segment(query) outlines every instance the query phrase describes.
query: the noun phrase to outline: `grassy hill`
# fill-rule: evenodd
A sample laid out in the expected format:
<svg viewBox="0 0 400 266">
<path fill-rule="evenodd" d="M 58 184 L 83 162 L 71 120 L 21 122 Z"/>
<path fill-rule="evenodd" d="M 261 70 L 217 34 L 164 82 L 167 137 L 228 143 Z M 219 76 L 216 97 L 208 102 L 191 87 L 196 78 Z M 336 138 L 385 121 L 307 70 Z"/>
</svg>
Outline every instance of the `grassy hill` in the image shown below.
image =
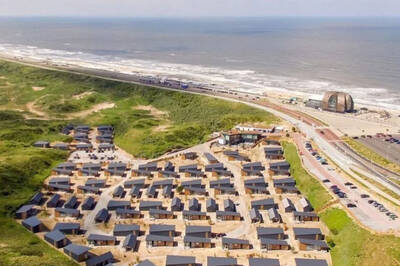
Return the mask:
<svg viewBox="0 0 400 266">
<path fill-rule="evenodd" d="M 0 265 L 76 265 L 72 261 L 50 247 L 34 235 L 30 233 L 14 221 L 13 214 L 20 205 L 27 202 L 30 198 L 41 186 L 43 181 L 49 174 L 52 167 L 68 157 L 66 152 L 33 148 L 31 144 L 38 140 L 67 141 L 68 137 L 59 134 L 60 128 L 69 123 L 84 123 L 94 126 L 102 124 L 113 124 L 116 131 L 116 144 L 136 156 L 151 158 L 158 156 L 169 150 L 187 147 L 203 142 L 214 131 L 228 129 L 240 122 L 256 122 L 265 125 L 278 122 L 277 118 L 266 112 L 240 104 L 201 96 L 169 91 L 143 86 L 57 71 L 48 70 L 7 62 L 0 60 Z M 101 106 L 110 106 L 110 102 L 114 106 L 102 110 Z"/>
</svg>

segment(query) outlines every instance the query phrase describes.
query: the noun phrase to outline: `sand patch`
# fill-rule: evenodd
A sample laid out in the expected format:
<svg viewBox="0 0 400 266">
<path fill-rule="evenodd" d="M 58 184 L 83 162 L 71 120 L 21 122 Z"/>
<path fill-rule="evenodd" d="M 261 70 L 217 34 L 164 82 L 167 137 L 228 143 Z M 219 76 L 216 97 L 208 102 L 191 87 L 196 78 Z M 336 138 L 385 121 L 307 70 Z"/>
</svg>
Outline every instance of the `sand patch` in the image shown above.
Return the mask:
<svg viewBox="0 0 400 266">
<path fill-rule="evenodd" d="M 94 93 L 93 91 L 89 91 L 87 92 L 86 92 L 72 96 L 74 97 L 71 98 L 75 99 L 80 100 L 78 99 L 83 99 L 85 97 L 90 95 Z"/>
<path fill-rule="evenodd" d="M 71 118 L 75 118 L 84 117 L 90 115 L 90 114 L 98 112 L 102 110 L 113 108 L 115 105 L 115 103 L 105 102 L 106 103 L 102 103 L 92 106 L 92 108 L 82 111 L 74 113 L 69 114 L 68 117 Z"/>
<path fill-rule="evenodd" d="M 41 99 L 43 97 L 41 97 L 32 102 L 27 103 L 26 106 L 27 110 L 31 113 L 35 115 L 43 118 L 44 119 L 48 119 L 48 114 L 40 110 L 35 106 L 37 101 Z"/>
<path fill-rule="evenodd" d="M 134 109 L 139 110 L 143 110 L 150 111 L 150 114 L 155 117 L 158 118 L 168 116 L 168 113 L 164 111 L 162 111 L 150 105 L 138 105 L 140 106 L 135 106 Z"/>
<path fill-rule="evenodd" d="M 170 127 L 170 125 L 166 124 L 168 125 L 160 125 L 154 128 L 153 131 L 156 132 L 163 132 L 167 131 Z"/>
<path fill-rule="evenodd" d="M 36 86 L 32 87 L 33 91 L 41 91 L 45 89 L 45 87 L 34 87 Z"/>
</svg>

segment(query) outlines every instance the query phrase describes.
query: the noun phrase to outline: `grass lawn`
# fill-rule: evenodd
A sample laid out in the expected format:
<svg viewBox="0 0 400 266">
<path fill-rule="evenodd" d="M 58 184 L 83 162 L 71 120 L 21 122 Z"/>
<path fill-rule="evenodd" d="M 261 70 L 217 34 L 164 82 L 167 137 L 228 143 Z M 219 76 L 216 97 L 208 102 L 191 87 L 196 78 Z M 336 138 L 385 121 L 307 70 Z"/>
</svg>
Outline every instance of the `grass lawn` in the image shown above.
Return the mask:
<svg viewBox="0 0 400 266">
<path fill-rule="evenodd" d="M 349 137 L 345 137 L 344 140 L 352 149 L 366 158 L 388 169 L 400 174 L 400 165 L 397 164 L 385 158 L 376 152 L 369 148 L 363 144 Z"/>
<path fill-rule="evenodd" d="M 318 180 L 311 176 L 302 166 L 300 158 L 299 158 L 295 144 L 288 142 L 282 142 L 286 159 L 291 165 L 291 174 L 296 181 L 297 186 L 302 193 L 306 195 L 308 199 L 316 211 L 322 208 L 331 200 L 332 200 L 332 196 L 322 187 Z"/>
<path fill-rule="evenodd" d="M 386 265 L 400 265 L 400 238 L 392 236 L 375 235 L 365 230 L 356 224 L 347 214 L 344 210 L 334 207 L 329 207 L 322 212 L 318 212 L 322 221 L 326 224 L 330 231 L 327 241 L 331 248 L 332 261 L 334 266 L 344 266 L 361 265 L 365 266 Z M 308 174 L 302 166 L 296 147 L 293 143 L 283 142 L 286 158 L 291 165 L 292 175 L 296 180 L 299 189 L 310 201 L 317 210 L 326 205 L 332 198 L 324 187 L 313 177 Z"/>
</svg>

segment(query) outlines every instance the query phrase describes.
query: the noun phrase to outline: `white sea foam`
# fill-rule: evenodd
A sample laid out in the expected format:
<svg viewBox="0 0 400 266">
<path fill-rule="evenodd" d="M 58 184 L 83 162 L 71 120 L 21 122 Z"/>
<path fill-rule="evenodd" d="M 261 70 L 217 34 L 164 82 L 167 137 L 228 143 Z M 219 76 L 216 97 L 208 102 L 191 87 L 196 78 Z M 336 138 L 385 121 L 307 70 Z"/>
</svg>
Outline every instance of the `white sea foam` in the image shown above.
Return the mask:
<svg viewBox="0 0 400 266">
<path fill-rule="evenodd" d="M 384 88 L 369 88 L 353 86 L 343 86 L 326 81 L 308 80 L 303 80 L 291 77 L 261 74 L 250 69 L 246 70 L 234 70 L 215 67 L 208 67 L 197 65 L 182 64 L 159 62 L 152 60 L 126 59 L 109 56 L 101 56 L 80 52 L 75 52 L 60 50 L 43 49 L 33 46 L 28 46 L 5 44 L 0 44 L 0 53 L 7 56 L 15 57 L 54 64 L 73 66 L 78 66 L 86 68 L 111 71 L 127 74 L 178 80 L 185 82 L 189 82 L 217 89 L 234 90 L 251 93 L 264 94 L 271 92 L 280 92 L 289 93 L 295 96 L 310 96 L 321 95 L 324 91 L 333 90 L 350 92 L 358 103 L 382 107 L 389 109 L 400 109 L 400 95 L 392 93 Z M 143 51 L 137 51 L 134 53 L 140 53 Z"/>
</svg>

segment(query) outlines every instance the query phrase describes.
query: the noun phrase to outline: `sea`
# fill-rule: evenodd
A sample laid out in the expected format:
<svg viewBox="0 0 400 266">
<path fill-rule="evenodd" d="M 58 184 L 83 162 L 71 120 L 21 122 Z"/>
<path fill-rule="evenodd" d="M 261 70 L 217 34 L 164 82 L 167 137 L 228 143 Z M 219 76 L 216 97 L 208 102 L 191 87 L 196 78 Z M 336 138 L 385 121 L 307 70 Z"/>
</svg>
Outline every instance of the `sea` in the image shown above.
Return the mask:
<svg viewBox="0 0 400 266">
<path fill-rule="evenodd" d="M 19 57 L 108 70 L 124 73 L 175 79 L 228 89 L 264 94 L 275 91 L 296 95 L 319 96 L 325 91 L 334 90 L 349 92 L 358 103 L 390 108 L 400 109 L 400 18 L 309 18 L 279 17 L 257 18 L 182 18 L 178 19 L 166 18 L 100 18 L 66 17 L 62 18 L 48 17 L 0 17 L 0 53 Z"/>
</svg>

